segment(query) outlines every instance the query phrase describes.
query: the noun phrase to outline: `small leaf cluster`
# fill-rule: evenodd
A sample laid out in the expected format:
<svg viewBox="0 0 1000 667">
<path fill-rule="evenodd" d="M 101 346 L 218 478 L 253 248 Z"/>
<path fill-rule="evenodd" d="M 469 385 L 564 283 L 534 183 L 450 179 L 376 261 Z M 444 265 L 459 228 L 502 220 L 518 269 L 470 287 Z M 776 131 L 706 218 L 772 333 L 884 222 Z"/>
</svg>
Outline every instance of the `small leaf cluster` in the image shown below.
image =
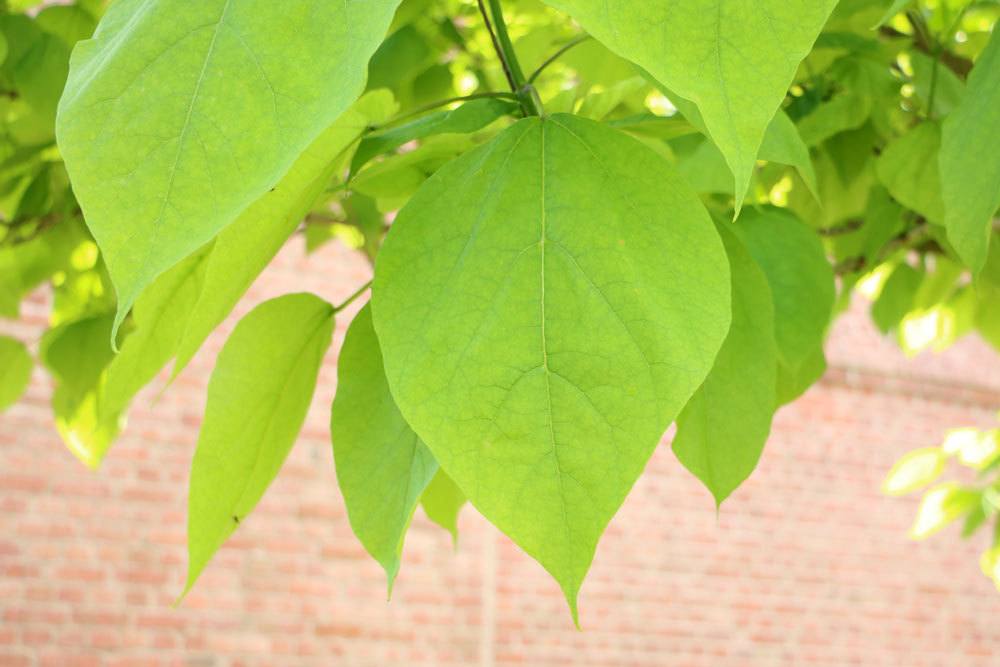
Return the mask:
<svg viewBox="0 0 1000 667">
<path fill-rule="evenodd" d="M 962 428 L 949 431 L 940 446 L 919 448 L 901 457 L 889 472 L 881 489 L 887 496 L 900 496 L 924 490 L 910 534 L 914 540 L 923 540 L 961 519 L 962 523 L 961 536 L 967 539 L 992 522 L 992 539 L 981 557 L 981 569 L 1000 589 L 1000 522 L 997 518 L 1000 504 L 1000 429 L 983 430 Z M 958 480 L 938 481 L 948 469 L 950 461 L 959 464 L 961 473 Z M 969 481 L 969 472 L 973 473 L 973 479 Z"/>
<path fill-rule="evenodd" d="M 7 0 L 0 10 L 0 313 L 15 318 L 23 298 L 43 282 L 53 289 L 51 324 L 36 354 L 56 382 L 52 401 L 58 429 L 74 455 L 96 468 L 120 432 L 135 395 L 160 376 L 170 385 L 284 245 L 302 236 L 308 253 L 335 239 L 357 249 L 373 264 L 373 281 L 336 306 L 313 294 L 290 294 L 265 302 L 240 321 L 216 360 L 190 479 L 188 588 L 262 497 L 299 435 L 337 320 L 370 291 L 339 352 L 337 394 L 331 409 L 332 458 L 353 530 L 393 583 L 401 567 L 405 535 L 418 506 L 457 539 L 457 515 L 468 502 L 552 574 L 577 616 L 577 599 L 601 536 L 672 424 L 674 453 L 721 505 L 750 476 L 760 459 L 776 410 L 802 396 L 825 372 L 824 342 L 834 319 L 858 294 L 871 300 L 874 323 L 910 353 L 945 348 L 974 331 L 1000 350 L 1000 39 L 993 31 L 1000 5 L 987 1 L 785 0 L 291 0 L 122 0 L 43 7 Z M 21 341 L 0 337 L 0 409 L 15 402 L 29 381 L 33 357 Z"/>
</svg>

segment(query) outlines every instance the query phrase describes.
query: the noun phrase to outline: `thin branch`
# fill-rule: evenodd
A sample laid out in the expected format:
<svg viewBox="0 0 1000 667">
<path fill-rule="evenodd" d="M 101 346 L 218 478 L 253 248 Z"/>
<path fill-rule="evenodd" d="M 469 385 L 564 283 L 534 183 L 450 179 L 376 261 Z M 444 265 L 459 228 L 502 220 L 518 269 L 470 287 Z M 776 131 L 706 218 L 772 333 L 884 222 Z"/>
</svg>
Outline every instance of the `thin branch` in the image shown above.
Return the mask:
<svg viewBox="0 0 1000 667">
<path fill-rule="evenodd" d="M 373 281 L 370 280 L 362 286 L 344 301 L 340 304 L 334 307 L 334 313 L 340 313 L 361 296 L 372 286 Z"/>
<path fill-rule="evenodd" d="M 564 45 L 537 67 L 537 68 L 527 79 L 527 83 L 531 84 L 551 65 L 566 53 L 575 47 L 591 39 L 591 36 L 585 34 L 577 37 Z"/>
<path fill-rule="evenodd" d="M 519 102 L 519 97 L 513 93 L 499 92 L 484 92 L 462 96 L 453 97 L 429 103 L 418 108 L 400 115 L 381 124 L 369 125 L 366 129 L 366 133 L 372 133 L 392 127 L 436 109 L 453 103 L 469 101 L 479 99 L 508 99 L 515 102 Z"/>
<path fill-rule="evenodd" d="M 498 39 L 488 12 L 483 0 L 478 0 L 478 6 L 489 34 L 495 50 L 501 63 L 504 73 L 512 92 L 516 94 L 518 90 L 518 86 L 504 52 Z"/>
</svg>

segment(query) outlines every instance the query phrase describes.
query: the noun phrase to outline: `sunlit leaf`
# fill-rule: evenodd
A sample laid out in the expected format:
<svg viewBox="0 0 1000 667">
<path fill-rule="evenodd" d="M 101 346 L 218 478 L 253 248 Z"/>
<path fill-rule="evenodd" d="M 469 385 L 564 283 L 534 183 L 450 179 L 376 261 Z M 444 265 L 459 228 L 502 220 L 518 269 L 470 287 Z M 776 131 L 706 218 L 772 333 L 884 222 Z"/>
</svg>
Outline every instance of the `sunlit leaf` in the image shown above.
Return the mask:
<svg viewBox="0 0 1000 667">
<path fill-rule="evenodd" d="M 280 469 L 297 436 L 311 401 L 322 359 L 329 346 L 334 324 L 332 306 L 311 294 L 293 294 L 265 302 L 241 320 L 222 349 L 210 381 L 204 419 L 192 466 L 188 507 L 188 543 L 189 565 L 185 593 L 190 589 L 213 555 L 256 505 Z"/>
<path fill-rule="evenodd" d="M 299 158 L 277 186 L 252 205 L 229 227 L 219 234 L 208 257 L 202 287 L 179 342 L 173 373 L 175 377 L 187 365 L 208 336 L 228 315 L 239 300 L 288 239 L 328 184 L 335 170 L 343 165 L 346 153 L 357 141 L 367 124 L 382 121 L 394 112 L 395 105 L 391 95 L 384 91 L 375 91 L 364 96 L 330 126 Z"/>
<path fill-rule="evenodd" d="M 947 482 L 939 485 L 926 492 L 922 500 L 914 523 L 909 533 L 913 539 L 924 539 L 944 528 L 949 524 L 973 509 L 980 500 L 981 494 L 952 482 Z"/>
<path fill-rule="evenodd" d="M 734 175 L 737 208 L 747 190 L 764 134 L 788 90 L 800 61 L 805 58 L 837 0 L 661 0 L 657 2 L 636 2 L 632 0 L 545 0 L 549 4 L 572 15 L 589 32 L 616 53 L 637 63 L 677 94 L 696 103 L 715 142 L 723 152 Z"/>
<path fill-rule="evenodd" d="M 928 447 L 909 452 L 896 462 L 883 482 L 882 491 L 885 495 L 900 496 L 922 488 L 934 482 L 944 470 L 947 459 L 947 453 L 940 447 Z"/>
<path fill-rule="evenodd" d="M 74 51 L 70 78 L 60 104 L 57 132 L 60 146 L 86 219 L 103 253 L 119 297 L 116 329 L 142 290 L 159 275 L 211 239 L 280 180 L 303 151 L 355 100 L 363 86 L 367 61 L 383 37 L 399 0 L 313 0 L 291 4 L 259 0 L 120 0 L 109 7 L 92 40 L 80 43 Z"/>
<path fill-rule="evenodd" d="M 575 614 L 577 595 L 600 536 L 642 470 L 664 431 L 707 375 L 730 325 L 729 272 L 719 235 L 701 205 L 663 159 L 637 141 L 603 125 L 565 115 L 522 120 L 489 143 L 444 166 L 398 215 L 377 262 L 372 310 L 390 386 L 403 415 L 477 509 L 556 576 Z"/>
</svg>

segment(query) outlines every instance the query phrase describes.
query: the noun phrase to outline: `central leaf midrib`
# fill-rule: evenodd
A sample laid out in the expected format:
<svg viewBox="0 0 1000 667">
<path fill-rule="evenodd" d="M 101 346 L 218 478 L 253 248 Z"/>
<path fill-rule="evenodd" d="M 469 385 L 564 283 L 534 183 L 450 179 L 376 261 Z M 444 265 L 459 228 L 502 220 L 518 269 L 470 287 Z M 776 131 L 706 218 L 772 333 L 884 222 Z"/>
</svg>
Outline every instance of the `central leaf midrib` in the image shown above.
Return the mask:
<svg viewBox="0 0 1000 667">
<path fill-rule="evenodd" d="M 540 277 L 541 287 L 540 300 L 542 365 L 545 381 L 547 404 L 547 418 L 552 452 L 558 483 L 564 527 L 567 541 L 571 543 L 573 539 L 568 517 L 566 496 L 562 470 L 554 428 L 554 412 L 551 387 L 551 373 L 548 363 L 546 320 L 546 252 L 547 230 L 546 171 L 546 153 L 545 130 L 547 123 L 543 118 L 540 122 L 540 167 L 541 171 L 540 186 L 541 215 L 540 220 Z"/>
</svg>

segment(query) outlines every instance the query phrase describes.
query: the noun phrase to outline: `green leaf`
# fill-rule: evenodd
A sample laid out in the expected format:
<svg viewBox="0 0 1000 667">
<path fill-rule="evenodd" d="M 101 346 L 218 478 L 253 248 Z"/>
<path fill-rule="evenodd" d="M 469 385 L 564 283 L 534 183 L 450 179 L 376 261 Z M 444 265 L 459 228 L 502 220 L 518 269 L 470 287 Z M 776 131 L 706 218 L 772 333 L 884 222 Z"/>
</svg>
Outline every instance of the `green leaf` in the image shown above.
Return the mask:
<svg viewBox="0 0 1000 667">
<path fill-rule="evenodd" d="M 941 447 L 929 447 L 915 450 L 908 453 L 896 462 L 884 480 L 881 491 L 888 496 L 901 496 L 922 488 L 934 482 L 944 470 L 947 460 L 947 456 Z"/>
<path fill-rule="evenodd" d="M 758 157 L 763 160 L 787 165 L 795 168 L 812 195 L 819 201 L 819 190 L 814 166 L 811 159 L 809 150 L 795 125 L 783 110 L 779 110 L 769 125 L 765 134 Z"/>
<path fill-rule="evenodd" d="M 827 363 L 822 345 L 816 345 L 808 354 L 804 360 L 794 366 L 786 361 L 779 359 L 777 371 L 777 401 L 779 406 L 786 405 L 798 399 L 814 384 L 824 375 L 827 369 Z"/>
<path fill-rule="evenodd" d="M 503 116 L 512 114 L 519 108 L 516 103 L 500 99 L 479 99 L 467 102 L 453 109 L 431 114 L 404 125 L 368 136 L 363 140 L 355 153 L 351 166 L 351 173 L 355 174 L 375 156 L 392 151 L 409 142 L 440 134 L 467 134 L 481 130 Z"/>
<path fill-rule="evenodd" d="M 202 249 L 163 274 L 138 298 L 132 312 L 135 330 L 126 337 L 119 354 L 109 364 L 103 407 L 106 415 L 121 413 L 127 409 L 134 396 L 162 370 L 173 356 L 184 330 L 188 315 L 202 288 L 208 255 L 208 249 Z"/>
<path fill-rule="evenodd" d="M 575 616 L 577 594 L 604 528 L 622 503 L 666 429 L 707 376 L 728 330 L 731 318 L 728 263 L 714 225 L 694 195 L 660 156 L 633 138 L 597 123 L 566 115 L 525 119 L 435 173 L 399 214 L 378 257 L 373 300 L 374 323 L 381 344 L 390 388 L 405 418 L 477 509 L 557 578 Z"/>
<path fill-rule="evenodd" d="M 40 357 L 57 381 L 52 400 L 57 429 L 70 451 L 88 467 L 97 468 L 121 427 L 120 415 L 107 415 L 102 408 L 102 394 L 107 366 L 114 355 L 109 342 L 113 319 L 110 313 L 71 322 L 51 330 L 45 334 L 40 345 Z"/>
<path fill-rule="evenodd" d="M 420 500 L 423 510 L 429 519 L 452 534 L 453 543 L 457 545 L 458 535 L 457 517 L 467 501 L 466 496 L 450 477 L 440 468 L 428 486 Z"/>
<path fill-rule="evenodd" d="M 873 27 L 873 30 L 880 28 L 888 23 L 898 14 L 905 10 L 909 5 L 913 3 L 913 0 L 893 0 L 891 4 L 888 8 L 885 13 Z"/>
<path fill-rule="evenodd" d="M 796 369 L 807 359 L 815 356 L 815 349 L 822 344 L 830 320 L 835 297 L 835 289 L 833 273 L 818 235 L 793 215 L 784 210 L 771 207 L 764 207 L 757 209 L 747 209 L 737 222 L 735 228 L 752 255 L 766 275 L 772 292 L 776 319 L 775 330 L 779 357 L 789 369 Z"/>
<path fill-rule="evenodd" d="M 815 198 L 819 200 L 816 174 L 808 148 L 795 125 L 784 111 L 779 109 L 768 125 L 758 153 L 759 159 L 791 166 L 795 168 Z M 711 136 L 702 114 L 694 103 L 679 96 L 656 81 L 647 72 L 643 71 L 644 76 L 658 89 L 666 95 L 688 121 L 692 125 L 707 137 Z M 700 157 L 706 161 L 706 169 L 710 163 L 712 171 L 718 171 L 717 165 L 720 161 L 726 167 L 725 158 L 712 142 L 707 142 L 711 147 L 711 157 L 704 155 Z M 731 181 L 727 187 L 723 188 L 716 186 L 706 191 L 734 193 L 733 185 Z M 719 178 L 713 176 L 711 181 L 715 182 Z"/>
<path fill-rule="evenodd" d="M 974 273 L 978 273 L 986 262 L 992 229 L 992 220 L 1000 204 L 1000 115 L 1000 34 L 996 30 L 969 76 L 966 93 L 958 107 L 944 122 L 941 139 L 940 170 L 945 213 L 944 219 L 950 243 Z"/>
<path fill-rule="evenodd" d="M 68 46 L 72 46 L 78 41 L 89 38 L 92 34 L 97 24 L 94 16 L 78 5 L 52 5 L 43 9 L 36 17 L 37 24 L 45 31 L 58 37 Z"/>
<path fill-rule="evenodd" d="M 115 330 L 142 290 L 159 275 L 202 246 L 281 180 L 296 159 L 356 99 L 364 84 L 366 63 L 384 36 L 399 0 L 308 0 L 291 5 L 263 0 L 120 0 L 109 7 L 92 40 L 80 43 L 74 51 L 69 81 L 60 104 L 57 130 L 60 147 L 89 226 L 103 253 L 119 297 Z"/>
<path fill-rule="evenodd" d="M 385 568 L 390 593 L 399 568 L 405 534 L 422 494 L 438 471 L 438 465 L 430 451 L 408 425 L 399 411 L 389 390 L 378 342 L 372 324 L 370 307 L 366 305 L 357 315 L 348 330 L 338 363 L 337 394 L 332 406 L 331 431 L 337 476 L 353 530 L 366 549 Z"/>
<path fill-rule="evenodd" d="M 21 342 L 7 336 L 0 336 L 0 412 L 5 410 L 16 402 L 27 389 L 31 377 L 32 365 L 32 359 L 26 347 Z"/>
<path fill-rule="evenodd" d="M 889 144 L 876 162 L 876 172 L 880 180 L 896 200 L 933 222 L 940 223 L 945 220 L 944 203 L 942 199 L 942 182 L 938 167 L 938 157 L 941 144 L 941 128 L 936 122 L 923 122 Z"/>
<path fill-rule="evenodd" d="M 670 89 L 697 104 L 713 139 L 725 155 L 734 176 L 737 207 L 745 196 L 764 134 L 783 100 L 800 63 L 808 53 L 838 0 L 660 0 L 656 2 L 636 2 L 632 0 L 546 0 L 547 4 L 570 13 L 589 32 L 616 53 L 637 63 Z"/>
<path fill-rule="evenodd" d="M 907 264 L 903 263 L 897 266 L 886 281 L 871 310 L 872 318 L 877 327 L 883 334 L 887 334 L 898 327 L 905 316 L 913 309 L 915 298 L 923 280 L 923 274 Z"/>
<path fill-rule="evenodd" d="M 189 499 L 188 530 L 189 569 L 184 594 L 188 592 L 215 552 L 254 508 L 281 467 L 300 430 L 313 395 L 321 361 L 330 344 L 334 324 L 333 307 L 312 294 L 290 294 L 261 304 L 240 321 L 219 355 L 209 386 L 204 420 L 192 466 Z"/>
<path fill-rule="evenodd" d="M 720 233 L 730 260 L 732 291 L 732 325 L 713 367 L 705 381 L 688 403 L 677 419 L 677 433 L 673 441 L 673 450 L 681 462 L 707 486 L 719 506 L 752 472 L 757 464 L 768 436 L 775 407 L 777 354 L 774 330 L 774 312 L 769 284 L 766 277 L 742 243 L 726 226 L 720 226 Z"/>
<path fill-rule="evenodd" d="M 941 530 L 950 523 L 969 512 L 974 510 L 981 498 L 981 493 L 961 486 L 952 482 L 945 482 L 929 490 L 923 497 L 915 520 L 909 535 L 916 540 L 922 540 Z"/>
<path fill-rule="evenodd" d="M 215 241 L 205 269 L 204 282 L 177 347 L 177 357 L 173 371 L 174 378 L 183 370 L 211 332 L 226 318 L 252 283 L 278 252 L 325 189 L 334 173 L 342 164 L 346 154 L 357 141 L 368 124 L 382 121 L 396 110 L 391 94 L 385 91 L 375 91 L 365 95 L 327 129 L 299 158 L 277 186 L 252 205 L 229 227 L 221 232 Z"/>
</svg>

